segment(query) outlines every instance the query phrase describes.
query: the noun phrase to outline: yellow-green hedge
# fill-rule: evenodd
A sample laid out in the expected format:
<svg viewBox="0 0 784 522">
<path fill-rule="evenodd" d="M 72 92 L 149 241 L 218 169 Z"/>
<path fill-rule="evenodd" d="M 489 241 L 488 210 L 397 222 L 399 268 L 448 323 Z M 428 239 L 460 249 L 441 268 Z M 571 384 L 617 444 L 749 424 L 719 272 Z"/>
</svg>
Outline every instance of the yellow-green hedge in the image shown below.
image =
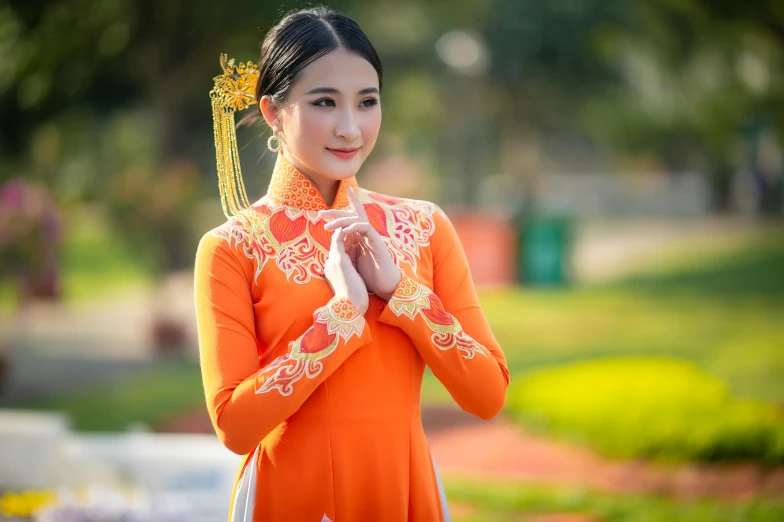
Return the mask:
<svg viewBox="0 0 784 522">
<path fill-rule="evenodd" d="M 643 357 L 586 361 L 567 366 L 542 370 L 520 379 L 509 391 L 508 409 L 515 417 L 528 426 L 591 445 L 608 454 L 621 457 L 648 457 L 666 460 L 726 460 L 751 459 L 771 464 L 784 462 L 784 414 L 773 405 L 757 401 L 732 397 L 723 383 L 688 362 L 665 358 Z"/>
</svg>

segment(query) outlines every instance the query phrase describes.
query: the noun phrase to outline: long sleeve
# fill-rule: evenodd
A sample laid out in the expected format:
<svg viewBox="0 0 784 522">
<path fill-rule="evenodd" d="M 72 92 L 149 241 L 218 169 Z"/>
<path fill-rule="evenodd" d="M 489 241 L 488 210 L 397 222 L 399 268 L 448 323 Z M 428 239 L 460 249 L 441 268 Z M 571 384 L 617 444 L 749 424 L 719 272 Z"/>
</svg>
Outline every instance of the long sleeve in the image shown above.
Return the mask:
<svg viewBox="0 0 784 522">
<path fill-rule="evenodd" d="M 294 413 L 327 377 L 331 375 L 355 350 L 371 341 L 370 331 L 362 314 L 347 298 L 334 296 L 313 313 L 313 324 L 296 339 L 280 350 L 280 355 L 261 368 L 251 293 L 252 267 L 240 258 L 241 252 L 230 246 L 226 239 L 214 236 L 208 232 L 200 240 L 196 255 L 194 274 L 194 287 L 201 371 L 207 406 L 216 434 L 227 448 L 240 455 L 248 454 L 263 438 Z"/>
<path fill-rule="evenodd" d="M 401 270 L 401 281 L 378 317 L 378 321 L 401 328 L 410 338 L 424 361 L 463 409 L 483 419 L 493 418 L 504 406 L 509 379 L 505 357 L 482 310 L 470 272 L 466 255 L 453 224 L 438 206 L 434 216 L 435 231 L 431 239 L 433 262 L 433 289 L 417 281 Z"/>
</svg>

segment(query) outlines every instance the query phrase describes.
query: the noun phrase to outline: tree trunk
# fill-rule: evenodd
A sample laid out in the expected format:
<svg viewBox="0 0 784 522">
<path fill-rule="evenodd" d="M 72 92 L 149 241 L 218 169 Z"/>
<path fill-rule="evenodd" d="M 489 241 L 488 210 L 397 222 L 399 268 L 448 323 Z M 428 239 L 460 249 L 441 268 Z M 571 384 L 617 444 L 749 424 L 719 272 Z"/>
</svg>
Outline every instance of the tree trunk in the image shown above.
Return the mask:
<svg viewBox="0 0 784 522">
<path fill-rule="evenodd" d="M 711 194 L 711 210 L 716 213 L 722 214 L 726 214 L 732 211 L 731 196 L 732 177 L 734 170 L 730 162 L 723 158 L 714 158 L 710 163 L 710 169 L 709 173 Z"/>
</svg>

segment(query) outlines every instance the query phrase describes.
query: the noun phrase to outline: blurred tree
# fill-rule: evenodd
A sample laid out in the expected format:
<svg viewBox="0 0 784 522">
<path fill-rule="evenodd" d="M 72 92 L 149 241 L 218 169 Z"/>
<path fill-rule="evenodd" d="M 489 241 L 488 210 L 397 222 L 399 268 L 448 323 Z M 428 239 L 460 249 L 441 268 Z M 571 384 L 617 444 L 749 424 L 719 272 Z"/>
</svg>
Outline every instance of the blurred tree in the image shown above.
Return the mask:
<svg viewBox="0 0 784 522">
<path fill-rule="evenodd" d="M 739 154 L 740 131 L 756 118 L 784 134 L 784 36 L 784 14 L 779 1 L 731 2 L 727 0 L 550 0 L 543 2 L 444 0 L 363 3 L 353 0 L 333 6 L 355 17 L 380 51 L 385 67 L 385 133 L 378 152 L 406 152 L 431 162 L 445 179 L 462 168 L 467 197 L 474 197 L 480 174 L 500 170 L 500 144 L 509 136 L 518 136 L 537 156 L 554 158 L 567 153 L 564 146 L 548 152 L 548 143 L 576 143 L 594 157 L 642 150 L 653 152 L 675 171 L 698 164 L 711 173 L 717 208 L 726 208 L 729 178 L 744 156 L 750 162 L 754 154 Z M 207 97 L 221 51 L 242 60 L 256 60 L 258 45 L 268 26 L 296 2 L 108 0 L 96 3 L 85 0 L 10 0 L 0 7 L 0 181 L 20 172 L 53 185 L 59 198 L 103 200 L 114 184 L 112 178 L 128 171 L 165 170 L 159 167 L 187 156 L 196 162 L 202 178 L 199 189 L 214 196 L 214 154 Z M 471 33 L 487 46 L 490 66 L 483 76 L 459 80 L 436 55 L 437 41 L 456 28 Z M 761 193 L 780 194 L 781 177 L 756 168 Z M 765 208 L 778 209 L 775 197 L 760 196 Z M 459 158 L 449 158 L 457 143 L 462 145 Z M 143 121 L 143 126 L 126 124 L 127 118 Z M 245 156 L 265 147 L 244 149 Z M 175 252 L 167 264 L 177 266 Z"/>
<path fill-rule="evenodd" d="M 484 24 L 485 36 L 492 50 L 493 64 L 491 73 L 506 92 L 498 114 L 506 114 L 509 125 L 515 120 L 539 127 L 545 132 L 572 133 L 579 126 L 572 116 L 586 98 L 590 98 L 617 84 L 619 73 L 603 60 L 599 51 L 615 33 L 617 27 L 626 27 L 630 20 L 631 2 L 595 0 L 552 0 L 544 2 L 520 2 L 513 0 L 496 0 L 488 8 L 487 18 Z"/>
<path fill-rule="evenodd" d="M 86 0 L 63 0 L 56 2 L 41 1 L 13 1 L 0 8 L 0 53 L 9 60 L 3 65 L 7 74 L 0 81 L 0 106 L 4 115 L 0 140 L 0 154 L 9 155 L 27 150 L 36 126 L 75 105 L 102 114 L 138 101 L 150 101 L 156 120 L 151 123 L 162 139 L 161 154 L 166 158 L 190 151 L 183 133 L 194 120 L 188 116 L 189 102 L 202 107 L 216 69 L 219 51 L 246 53 L 258 45 L 257 28 L 269 22 L 265 16 L 274 15 L 250 0 L 193 3 L 180 0 L 168 2 L 113 0 L 97 3 Z"/>
<path fill-rule="evenodd" d="M 582 119 L 588 130 L 604 141 L 623 148 L 658 152 L 672 166 L 698 163 L 711 179 L 714 208 L 719 211 L 730 210 L 731 176 L 742 167 L 750 170 L 757 179 L 759 210 L 763 213 L 780 213 L 784 172 L 763 172 L 755 163 L 754 142 L 742 139 L 754 134 L 744 133 L 762 118 L 776 130 L 780 149 L 784 142 L 784 10 L 776 0 L 741 2 L 707 0 L 638 0 L 632 23 L 616 27 L 612 46 L 605 46 L 605 57 L 623 76 L 623 88 L 613 90 L 583 106 Z M 743 148 L 753 151 L 742 155 Z"/>
<path fill-rule="evenodd" d="M 105 0 L 61 0 L 56 2 L 37 0 L 0 3 L 0 159 L 0 182 L 20 173 L 52 187 L 57 198 L 68 202 L 97 201 L 107 208 L 112 228 L 133 244 L 134 253 L 158 278 L 170 270 L 190 268 L 195 244 L 193 227 L 202 173 L 214 172 L 211 114 L 208 95 L 214 77 L 219 71 L 218 56 L 223 51 L 243 60 L 256 60 L 261 28 L 280 13 L 252 1 L 212 2 Z M 153 316 L 152 335 L 156 344 L 175 342 L 185 329 Z M 193 163 L 202 160 L 205 168 Z"/>
<path fill-rule="evenodd" d="M 554 148 L 552 156 L 562 158 L 578 149 L 588 149 L 592 147 L 580 121 L 575 117 L 585 103 L 617 87 L 620 81 L 620 73 L 603 59 L 602 51 L 620 27 L 626 27 L 630 22 L 633 3 L 616 0 L 551 0 L 544 2 L 519 2 L 515 0 L 495 0 L 489 4 L 483 29 L 492 57 L 489 83 L 489 109 L 492 115 L 494 143 L 500 143 L 510 136 L 518 142 L 517 149 L 526 149 L 529 160 L 523 161 L 518 153 L 513 159 L 514 167 L 519 172 L 511 172 L 525 188 L 525 195 L 529 205 L 536 205 L 536 178 L 544 167 L 537 158 L 546 158 L 550 147 Z M 594 156 L 601 152 L 594 148 L 590 153 Z"/>
<path fill-rule="evenodd" d="M 201 185 L 171 183 L 169 165 L 181 163 L 181 157 L 193 157 L 214 167 L 214 158 L 204 146 L 212 140 L 208 93 L 218 68 L 218 52 L 238 53 L 240 59 L 252 59 L 259 42 L 258 27 L 268 24 L 266 17 L 277 15 L 248 0 L 236 0 L 230 3 L 200 2 L 198 6 L 179 0 L 168 2 L 113 0 L 97 3 L 86 0 L 64 0 L 57 2 L 35 1 L 23 2 L 13 1 L 0 6 L 0 91 L 0 160 L 6 168 L 0 169 L 0 182 L 23 170 L 26 176 L 55 187 L 59 198 L 75 201 L 96 200 L 106 205 L 118 231 L 125 233 L 144 251 L 152 252 L 163 271 L 188 266 L 193 245 L 182 245 L 192 208 L 182 204 L 195 198 L 176 199 Z M 130 193 L 118 198 L 117 187 L 130 186 L 126 178 L 137 175 L 144 188 L 131 196 L 140 198 L 131 205 L 124 204 Z M 133 232 L 143 226 L 151 226 L 146 235 Z M 164 212 L 161 200 L 168 197 L 173 199 Z M 155 173 L 145 180 L 143 172 Z"/>
</svg>

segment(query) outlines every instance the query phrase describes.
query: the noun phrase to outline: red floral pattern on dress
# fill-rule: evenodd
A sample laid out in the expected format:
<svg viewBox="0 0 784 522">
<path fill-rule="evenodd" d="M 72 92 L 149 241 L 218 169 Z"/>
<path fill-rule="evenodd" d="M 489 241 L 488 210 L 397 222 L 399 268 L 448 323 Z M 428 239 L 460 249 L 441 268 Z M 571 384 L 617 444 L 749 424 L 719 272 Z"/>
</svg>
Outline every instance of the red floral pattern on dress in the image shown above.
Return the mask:
<svg viewBox="0 0 784 522">
<path fill-rule="evenodd" d="M 323 368 L 321 360 L 334 352 L 342 339 L 346 342 L 355 334 L 358 338 L 362 335 L 366 322 L 363 316 L 352 302 L 347 297 L 334 297 L 328 304 L 316 310 L 313 315 L 314 323 L 306 332 L 288 345 L 288 353 L 275 359 L 256 376 L 256 394 L 266 393 L 275 390 L 285 397 L 291 394 L 295 383 L 304 377 L 313 378 L 320 374 Z"/>
<path fill-rule="evenodd" d="M 389 300 L 387 305 L 396 316 L 405 316 L 413 320 L 420 316 L 433 332 L 431 339 L 434 346 L 443 351 L 451 349 L 456 347 L 464 358 L 473 359 L 477 352 L 488 357 L 488 349 L 475 340 L 465 332 L 457 319 L 451 314 L 446 311 L 440 299 L 426 286 L 414 280 L 405 273 L 401 272 L 402 280 Z"/>
<path fill-rule="evenodd" d="M 279 154 L 267 193 L 259 202 L 212 231 L 213 235 L 223 238 L 241 248 L 246 256 L 255 261 L 254 282 L 270 259 L 274 259 L 275 264 L 294 282 L 304 285 L 313 278 L 325 280 L 324 265 L 328 256 L 332 232 L 324 229 L 325 219 L 318 216 L 318 210 L 328 208 L 313 184 L 293 166 L 288 165 Z M 383 238 L 396 265 L 408 264 L 416 272 L 422 248 L 428 246 L 435 229 L 434 213 L 443 211 L 435 204 L 427 201 L 398 198 L 368 191 L 357 186 L 355 176 L 341 181 L 333 209 L 345 210 L 351 208 L 346 193 L 349 186 L 353 187 L 364 207 L 371 224 Z"/>
</svg>

